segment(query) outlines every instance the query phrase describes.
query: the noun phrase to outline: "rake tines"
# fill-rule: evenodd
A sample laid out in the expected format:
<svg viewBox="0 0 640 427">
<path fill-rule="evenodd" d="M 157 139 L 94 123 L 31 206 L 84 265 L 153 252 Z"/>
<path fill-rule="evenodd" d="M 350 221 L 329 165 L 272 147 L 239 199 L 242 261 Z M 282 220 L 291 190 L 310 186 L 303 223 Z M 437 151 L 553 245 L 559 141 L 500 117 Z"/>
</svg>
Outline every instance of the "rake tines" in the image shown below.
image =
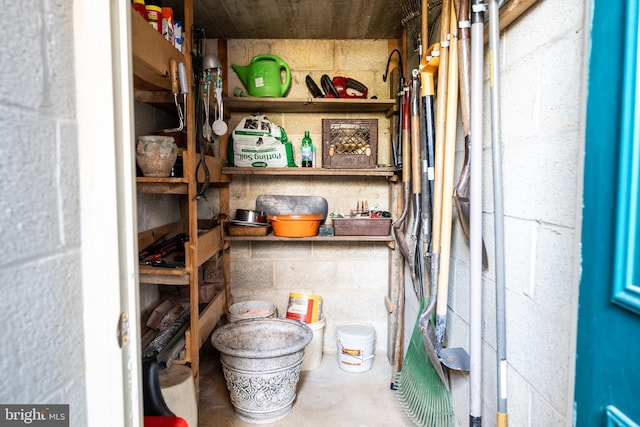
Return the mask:
<svg viewBox="0 0 640 427">
<path fill-rule="evenodd" d="M 418 426 L 431 427 L 450 427 L 454 425 L 454 414 L 450 394 L 432 365 L 426 352 L 421 331 L 416 323 L 409 345 L 402 369 L 396 376 L 397 395 L 402 407 L 409 418 Z"/>
</svg>

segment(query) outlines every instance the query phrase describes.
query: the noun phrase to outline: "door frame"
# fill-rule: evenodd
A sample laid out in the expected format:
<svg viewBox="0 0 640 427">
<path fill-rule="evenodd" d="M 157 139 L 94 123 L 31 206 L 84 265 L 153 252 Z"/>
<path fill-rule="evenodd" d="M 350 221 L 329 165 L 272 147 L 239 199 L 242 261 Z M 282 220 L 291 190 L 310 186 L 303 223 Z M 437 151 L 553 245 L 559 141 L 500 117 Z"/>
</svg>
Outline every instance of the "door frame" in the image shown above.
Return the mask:
<svg viewBox="0 0 640 427">
<path fill-rule="evenodd" d="M 139 323 L 136 224 L 135 164 L 132 142 L 134 135 L 130 26 L 131 7 L 129 2 L 102 0 L 74 1 L 73 6 L 77 130 L 81 219 L 82 288 L 84 304 L 84 338 L 87 420 L 90 426 L 103 425 L 142 426 L 142 397 L 140 379 Z M 120 343 L 118 333 L 128 336 L 126 342 Z"/>
</svg>

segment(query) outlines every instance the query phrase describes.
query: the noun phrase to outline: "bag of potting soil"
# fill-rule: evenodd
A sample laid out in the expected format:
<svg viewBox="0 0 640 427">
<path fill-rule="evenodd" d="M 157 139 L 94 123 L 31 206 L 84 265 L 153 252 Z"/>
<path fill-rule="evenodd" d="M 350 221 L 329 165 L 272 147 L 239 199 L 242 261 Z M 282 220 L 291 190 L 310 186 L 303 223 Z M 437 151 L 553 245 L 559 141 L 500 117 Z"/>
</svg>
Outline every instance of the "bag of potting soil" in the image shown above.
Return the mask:
<svg viewBox="0 0 640 427">
<path fill-rule="evenodd" d="M 294 160 L 292 144 L 288 141 L 284 128 L 270 122 L 266 116 L 257 114 L 246 117 L 236 126 L 229 139 L 228 152 L 229 166 L 242 167 L 296 167 Z"/>
</svg>

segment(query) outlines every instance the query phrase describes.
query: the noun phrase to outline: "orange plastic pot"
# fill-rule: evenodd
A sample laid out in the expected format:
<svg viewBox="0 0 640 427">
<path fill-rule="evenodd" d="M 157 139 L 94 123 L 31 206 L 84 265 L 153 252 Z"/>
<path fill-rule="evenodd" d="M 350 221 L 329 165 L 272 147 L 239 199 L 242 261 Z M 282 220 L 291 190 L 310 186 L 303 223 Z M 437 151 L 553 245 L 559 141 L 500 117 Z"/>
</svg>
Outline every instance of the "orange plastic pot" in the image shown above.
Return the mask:
<svg viewBox="0 0 640 427">
<path fill-rule="evenodd" d="M 323 216 L 322 214 L 293 214 L 289 215 L 281 215 L 269 216 L 268 218 L 271 222 L 274 235 L 281 237 L 312 237 L 318 235 L 319 226 Z"/>
</svg>

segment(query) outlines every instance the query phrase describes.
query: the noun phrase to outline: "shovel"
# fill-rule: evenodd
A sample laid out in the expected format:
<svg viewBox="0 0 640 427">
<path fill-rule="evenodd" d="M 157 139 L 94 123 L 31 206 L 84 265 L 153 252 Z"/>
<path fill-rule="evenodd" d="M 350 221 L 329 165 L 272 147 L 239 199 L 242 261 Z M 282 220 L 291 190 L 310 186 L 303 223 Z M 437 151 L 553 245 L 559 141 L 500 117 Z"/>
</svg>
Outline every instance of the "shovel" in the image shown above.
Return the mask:
<svg viewBox="0 0 640 427">
<path fill-rule="evenodd" d="M 433 76 L 438 67 L 439 57 L 431 57 L 425 54 L 425 63 L 421 65 L 421 94 L 423 131 L 421 137 L 424 141 L 422 149 L 422 172 L 421 176 L 423 192 L 422 202 L 423 224 L 423 242 L 428 246 L 424 248 L 425 260 L 431 257 L 430 251 L 433 247 L 431 232 L 428 227 L 432 226 L 433 215 L 432 194 L 435 143 L 434 81 Z M 431 320 L 437 301 L 437 281 L 430 277 L 429 302 L 421 314 L 418 321 L 419 328 L 423 337 L 424 345 L 432 365 L 446 388 L 449 389 L 449 382 L 435 346 L 436 340 L 435 332 Z M 439 48 L 438 43 L 430 49 L 431 53 Z"/>
<path fill-rule="evenodd" d="M 456 34 L 451 34 L 450 43 L 449 77 L 447 83 L 446 124 L 442 188 L 441 245 L 441 254 L 438 281 L 438 294 L 436 310 L 436 346 L 440 358 L 443 364 L 451 369 L 468 371 L 468 356 L 465 350 L 461 348 L 442 348 L 446 326 L 450 261 L 451 237 L 453 201 L 453 177 L 455 157 L 456 132 L 457 118 L 458 80 L 457 39 Z M 454 28 L 457 24 L 455 10 L 450 12 L 450 28 Z"/>
<path fill-rule="evenodd" d="M 403 194 L 403 204 L 401 214 L 392 225 L 395 239 L 402 254 L 405 260 L 409 258 L 409 250 L 403 228 L 408 213 L 408 209 L 410 194 L 410 180 L 411 176 L 410 165 L 410 145 L 408 133 L 409 114 L 408 107 L 408 93 L 404 92 L 402 97 L 399 111 L 400 121 L 403 127 L 402 150 L 405 154 L 402 170 Z M 404 279 L 401 278 L 398 289 L 398 297 L 396 306 L 397 310 L 397 325 L 395 338 L 394 357 L 394 372 L 399 373 L 402 366 L 404 331 L 404 301 L 405 295 Z M 395 389 L 395 383 L 396 375 L 394 374 L 391 383 L 391 389 Z"/>
<path fill-rule="evenodd" d="M 461 115 L 463 130 L 465 136 L 464 159 L 460 174 L 454 190 L 454 202 L 461 227 L 468 241 L 470 233 L 470 199 L 469 195 L 471 143 L 470 126 L 470 64 L 470 17 L 469 0 L 456 0 L 455 5 L 458 21 L 458 52 L 459 84 L 461 109 Z M 488 261 L 486 248 L 483 240 L 482 249 L 482 263 L 484 269 L 488 268 Z"/>
<path fill-rule="evenodd" d="M 419 81 L 418 78 L 419 71 L 415 68 L 412 72 L 412 81 L 410 101 L 411 154 L 411 163 L 413 198 L 413 214 L 411 230 L 411 245 L 409 249 L 409 257 L 411 269 L 411 274 L 414 290 L 420 301 L 423 297 L 422 276 L 422 259 L 421 252 L 418 247 L 418 237 L 420 228 L 422 213 L 421 195 L 422 191 L 421 178 L 421 151 L 420 122 L 418 92 Z"/>
</svg>

